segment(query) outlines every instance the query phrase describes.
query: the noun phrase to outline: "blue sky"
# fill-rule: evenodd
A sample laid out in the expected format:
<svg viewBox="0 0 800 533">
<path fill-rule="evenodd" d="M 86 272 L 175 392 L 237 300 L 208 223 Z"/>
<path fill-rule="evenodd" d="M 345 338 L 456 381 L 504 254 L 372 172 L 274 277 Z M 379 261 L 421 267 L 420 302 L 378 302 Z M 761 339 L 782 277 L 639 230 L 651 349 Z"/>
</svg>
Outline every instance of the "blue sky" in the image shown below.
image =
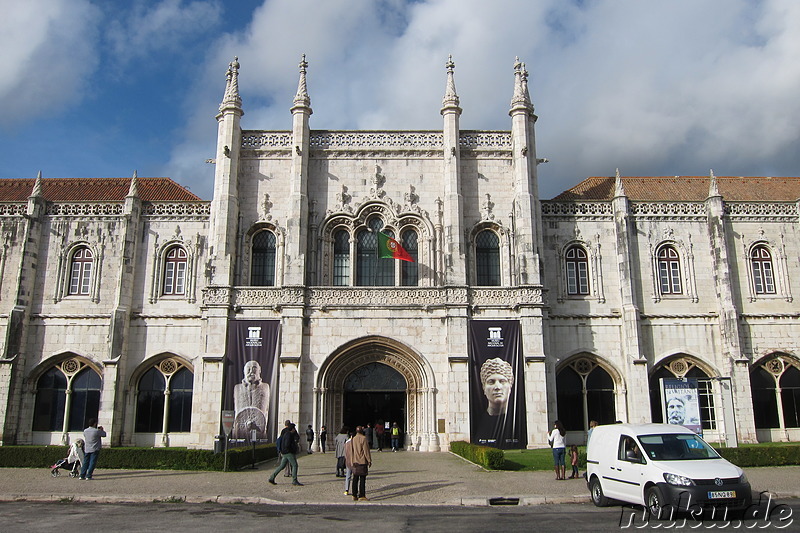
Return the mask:
<svg viewBox="0 0 800 533">
<path fill-rule="evenodd" d="M 592 175 L 612 175 L 617 166 L 623 175 L 706 175 L 712 167 L 717 175 L 800 175 L 800 2 L 789 0 L 493 0 L 232 0 L 31 0 L 24 2 L 0 1 L 4 16 L 0 22 L 0 177 L 33 177 L 40 169 L 46 177 L 92 177 L 169 176 L 207 200 L 211 195 L 214 167 L 203 162 L 214 155 L 217 106 L 223 95 L 227 63 L 239 56 L 244 129 L 289 130 L 300 54 L 307 53 L 313 129 L 440 129 L 447 54 L 453 54 L 464 129 L 508 129 L 515 55 L 526 62 L 532 99 L 539 117 L 536 128 L 538 155 L 551 161 L 540 167 L 541 197 L 549 198 Z"/>
</svg>

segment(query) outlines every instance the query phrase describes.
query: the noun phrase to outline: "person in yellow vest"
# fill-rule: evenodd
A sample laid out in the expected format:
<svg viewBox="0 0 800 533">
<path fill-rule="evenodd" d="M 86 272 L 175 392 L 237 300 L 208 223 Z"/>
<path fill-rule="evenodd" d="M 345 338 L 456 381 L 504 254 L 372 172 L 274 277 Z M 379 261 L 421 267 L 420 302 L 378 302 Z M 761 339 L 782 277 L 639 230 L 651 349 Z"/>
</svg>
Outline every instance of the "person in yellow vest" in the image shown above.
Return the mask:
<svg viewBox="0 0 800 533">
<path fill-rule="evenodd" d="M 400 437 L 400 430 L 397 422 L 394 422 L 390 430 L 392 449 L 393 452 L 397 452 L 399 447 Z"/>
</svg>

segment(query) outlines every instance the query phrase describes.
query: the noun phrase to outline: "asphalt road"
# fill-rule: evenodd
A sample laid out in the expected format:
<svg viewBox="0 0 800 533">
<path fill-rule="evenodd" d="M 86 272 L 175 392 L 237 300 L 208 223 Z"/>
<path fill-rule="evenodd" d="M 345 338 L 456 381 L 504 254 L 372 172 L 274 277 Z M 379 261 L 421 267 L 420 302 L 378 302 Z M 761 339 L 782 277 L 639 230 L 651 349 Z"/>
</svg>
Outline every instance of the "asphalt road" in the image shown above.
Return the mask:
<svg viewBox="0 0 800 533">
<path fill-rule="evenodd" d="M 683 516 L 671 521 L 646 521 L 641 508 L 621 507 L 597 508 L 590 504 L 482 507 L 451 507 L 372 506 L 367 502 L 345 505 L 261 505 L 163 503 L 142 504 L 0 502 L 0 530 L 6 532 L 34 532 L 84 533 L 92 530 L 114 532 L 190 531 L 195 533 L 238 530 L 243 531 L 306 531 L 455 532 L 563 532 L 578 531 L 608 532 L 623 529 L 641 530 L 656 529 L 688 530 L 719 529 L 741 530 L 745 529 L 797 531 L 800 526 L 800 500 L 790 499 L 783 502 L 771 502 L 768 509 L 762 506 L 759 515 L 741 522 L 737 520 L 727 521 L 717 517 L 704 517 L 702 521 Z"/>
</svg>

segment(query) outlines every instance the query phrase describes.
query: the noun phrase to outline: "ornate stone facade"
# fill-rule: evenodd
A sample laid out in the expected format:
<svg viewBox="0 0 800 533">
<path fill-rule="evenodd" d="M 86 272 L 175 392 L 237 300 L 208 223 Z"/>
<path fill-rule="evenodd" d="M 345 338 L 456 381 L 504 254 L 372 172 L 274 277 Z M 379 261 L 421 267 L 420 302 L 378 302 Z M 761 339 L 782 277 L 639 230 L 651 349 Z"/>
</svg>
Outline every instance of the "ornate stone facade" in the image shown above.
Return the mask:
<svg viewBox="0 0 800 533">
<path fill-rule="evenodd" d="M 242 103 L 238 93 L 238 61 L 228 69 L 225 96 L 220 106 L 213 200 L 166 199 L 158 186 L 133 177 L 129 191 L 83 202 L 58 195 L 50 180 L 25 181 L 25 194 L 0 193 L 0 432 L 3 444 L 64 444 L 79 434 L 69 417 L 77 401 L 96 407 L 114 445 L 211 447 L 220 430 L 226 340 L 229 319 L 280 319 L 278 419 L 337 429 L 347 417 L 347 377 L 374 362 L 390 366 L 406 381 L 401 424 L 408 449 L 434 451 L 470 437 L 469 322 L 474 319 L 519 320 L 524 354 L 527 446 L 545 446 L 545 434 L 557 417 L 568 422 L 570 442 L 582 443 L 589 418 L 643 422 L 660 418 L 657 387 L 661 377 L 697 378 L 701 385 L 704 431 L 711 441 L 799 440 L 794 374 L 800 367 L 800 316 L 793 301 L 800 272 L 800 193 L 800 180 L 787 178 L 780 184 L 787 197 L 749 198 L 733 178 L 669 178 L 672 189 L 658 185 L 668 178 L 591 178 L 549 202 L 539 200 L 533 113 L 524 64 L 515 63 L 510 131 L 460 131 L 453 62 L 448 62 L 441 131 L 311 131 L 305 60 L 301 66 L 290 131 L 241 130 Z M 362 253 L 378 227 L 414 249 L 414 266 L 387 259 L 380 266 Z M 143 416 L 152 383 L 164 383 L 163 424 Z M 46 396 L 64 386 L 68 392 L 62 418 L 45 418 Z M 491 277 L 479 266 L 481 236 L 495 236 Z M 257 235 L 268 235 L 272 253 L 266 276 L 254 245 Z M 768 421 L 754 412 L 754 401 L 776 412 Z M 86 185 L 117 189 L 124 185 L 109 180 Z M 671 191 L 698 191 L 705 192 L 673 199 Z"/>
</svg>

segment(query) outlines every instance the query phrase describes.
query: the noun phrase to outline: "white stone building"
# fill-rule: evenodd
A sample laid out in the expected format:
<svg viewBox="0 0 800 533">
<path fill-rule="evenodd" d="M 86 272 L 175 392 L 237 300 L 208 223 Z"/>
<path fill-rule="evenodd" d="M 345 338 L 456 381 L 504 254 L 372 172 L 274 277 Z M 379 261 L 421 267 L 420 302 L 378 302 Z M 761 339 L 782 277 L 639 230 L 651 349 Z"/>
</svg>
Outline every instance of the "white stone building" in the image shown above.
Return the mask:
<svg viewBox="0 0 800 533">
<path fill-rule="evenodd" d="M 698 378 L 704 434 L 712 441 L 800 440 L 800 312 L 792 297 L 800 276 L 800 178 L 632 177 L 590 178 L 552 200 L 539 200 L 533 113 L 524 65 L 515 63 L 508 131 L 464 131 L 459 128 L 460 111 L 452 62 L 448 62 L 440 131 L 331 131 L 310 129 L 311 106 L 303 60 L 288 131 L 241 130 L 243 110 L 238 88 L 238 61 L 231 63 L 219 116 L 213 200 L 206 203 L 166 178 L 0 180 L 0 280 L 0 434 L 3 444 L 62 444 L 77 436 L 86 418 L 97 414 L 113 445 L 210 447 L 219 433 L 229 319 L 280 321 L 276 425 L 285 418 L 334 431 L 359 417 L 400 421 L 408 450 L 435 451 L 470 437 L 469 324 L 476 319 L 519 321 L 524 362 L 526 446 L 545 446 L 545 434 L 557 417 L 567 424 L 569 442 L 583 442 L 589 420 L 643 422 L 661 418 L 659 377 Z M 417 260 L 413 263 L 375 259 L 375 231 L 390 231 Z"/>
</svg>

